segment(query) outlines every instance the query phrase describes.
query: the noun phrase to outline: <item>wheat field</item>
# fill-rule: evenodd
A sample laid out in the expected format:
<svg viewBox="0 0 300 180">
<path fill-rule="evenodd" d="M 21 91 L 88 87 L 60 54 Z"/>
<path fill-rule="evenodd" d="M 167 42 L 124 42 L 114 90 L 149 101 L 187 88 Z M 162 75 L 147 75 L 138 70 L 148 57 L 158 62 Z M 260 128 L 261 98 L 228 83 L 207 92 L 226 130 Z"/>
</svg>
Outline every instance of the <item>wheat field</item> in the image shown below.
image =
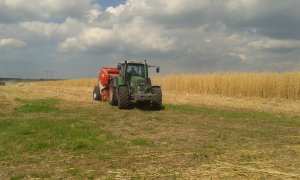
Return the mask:
<svg viewBox="0 0 300 180">
<path fill-rule="evenodd" d="M 287 72 L 283 73 L 267 72 L 258 73 L 254 72 L 217 72 L 213 73 L 187 74 L 156 76 L 152 78 L 152 84 L 163 86 L 163 91 L 169 91 L 181 93 L 186 93 L 228 96 L 233 97 L 233 96 L 250 97 L 273 98 L 282 98 L 292 100 L 300 100 L 300 72 Z M 89 79 L 67 80 L 57 81 L 39 82 L 38 85 L 51 86 L 80 87 L 93 87 L 97 85 L 97 78 L 93 78 Z"/>
<path fill-rule="evenodd" d="M 251 97 L 274 98 L 282 98 L 294 100 L 300 99 L 300 72 L 294 72 L 276 73 L 272 72 L 258 73 L 224 72 L 218 73 L 194 74 L 168 75 L 162 77 L 154 77 L 152 81 L 160 85 L 167 91 L 184 92 L 200 94 L 220 95 L 225 96 L 240 96 Z"/>
<path fill-rule="evenodd" d="M 49 81 L 45 81 L 36 83 L 37 85 L 46 86 L 66 87 L 93 87 L 97 85 L 98 84 L 96 76 L 95 78 L 79 79 L 67 80 Z"/>
</svg>

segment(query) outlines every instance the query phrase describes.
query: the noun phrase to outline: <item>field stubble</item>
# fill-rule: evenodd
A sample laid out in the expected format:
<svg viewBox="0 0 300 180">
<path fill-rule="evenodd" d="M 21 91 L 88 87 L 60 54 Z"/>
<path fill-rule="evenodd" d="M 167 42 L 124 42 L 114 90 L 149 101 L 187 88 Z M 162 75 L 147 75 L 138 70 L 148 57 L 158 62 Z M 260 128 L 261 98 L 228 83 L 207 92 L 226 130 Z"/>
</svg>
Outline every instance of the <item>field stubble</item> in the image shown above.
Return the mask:
<svg viewBox="0 0 300 180">
<path fill-rule="evenodd" d="M 259 179 L 263 178 L 282 179 L 299 179 L 300 158 L 299 109 L 299 102 L 285 99 L 268 99 L 258 98 L 254 100 L 250 98 L 201 95 L 188 93 L 184 94 L 164 91 L 164 99 L 165 109 L 161 111 L 146 111 L 137 108 L 126 111 L 121 111 L 107 103 L 91 101 L 92 88 L 86 87 L 75 87 L 41 86 L 34 83 L 34 85 L 0 87 L 0 130 L 0 177 L 16 179 L 29 178 L 79 178 L 124 179 L 128 178 L 147 179 L 177 179 L 207 178 L 218 179 Z M 261 107 L 263 112 L 272 112 L 273 114 L 253 112 Z M 290 107 L 285 110 L 284 105 Z"/>
</svg>

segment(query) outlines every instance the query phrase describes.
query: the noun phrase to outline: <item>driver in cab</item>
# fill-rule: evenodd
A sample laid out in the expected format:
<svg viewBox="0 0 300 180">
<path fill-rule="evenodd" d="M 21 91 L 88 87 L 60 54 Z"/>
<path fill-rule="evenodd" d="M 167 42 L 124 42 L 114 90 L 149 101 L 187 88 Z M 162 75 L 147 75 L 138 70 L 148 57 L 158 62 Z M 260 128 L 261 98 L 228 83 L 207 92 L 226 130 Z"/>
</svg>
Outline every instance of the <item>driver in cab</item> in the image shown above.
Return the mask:
<svg viewBox="0 0 300 180">
<path fill-rule="evenodd" d="M 131 69 L 129 73 L 131 76 L 137 76 L 137 73 L 134 68 L 135 67 L 131 67 Z"/>
</svg>

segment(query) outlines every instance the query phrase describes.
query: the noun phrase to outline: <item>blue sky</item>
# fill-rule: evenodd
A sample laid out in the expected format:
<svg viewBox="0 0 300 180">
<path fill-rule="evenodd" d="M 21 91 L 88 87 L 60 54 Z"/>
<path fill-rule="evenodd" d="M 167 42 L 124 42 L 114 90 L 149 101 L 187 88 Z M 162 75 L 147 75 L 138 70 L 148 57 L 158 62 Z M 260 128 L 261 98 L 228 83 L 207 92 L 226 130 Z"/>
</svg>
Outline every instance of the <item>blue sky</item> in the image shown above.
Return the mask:
<svg viewBox="0 0 300 180">
<path fill-rule="evenodd" d="M 101 7 L 106 8 L 110 6 L 116 7 L 117 6 L 120 4 L 124 4 L 125 0 L 96 0 L 97 3 L 101 5 Z"/>
<path fill-rule="evenodd" d="M 95 77 L 100 66 L 115 66 L 126 59 L 147 60 L 151 64 L 161 66 L 161 74 L 180 73 L 190 73 L 224 71 L 300 71 L 300 0 L 214 0 L 178 0 L 174 1 L 154 0 L 130 0 L 126 1 L 114 0 L 82 0 L 70 1 L 50 0 L 46 1 L 34 0 L 30 2 L 15 0 L 0 0 L 0 77 L 46 78 L 46 71 L 53 71 L 53 78 L 84 78 Z"/>
</svg>

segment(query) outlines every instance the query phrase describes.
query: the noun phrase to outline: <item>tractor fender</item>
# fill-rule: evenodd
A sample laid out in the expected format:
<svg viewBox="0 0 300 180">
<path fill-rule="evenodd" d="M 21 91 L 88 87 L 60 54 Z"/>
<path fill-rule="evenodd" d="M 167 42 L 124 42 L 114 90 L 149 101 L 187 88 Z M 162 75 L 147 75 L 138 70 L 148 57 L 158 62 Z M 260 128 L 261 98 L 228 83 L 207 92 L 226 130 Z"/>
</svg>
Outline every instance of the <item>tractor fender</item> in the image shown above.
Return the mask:
<svg viewBox="0 0 300 180">
<path fill-rule="evenodd" d="M 151 86 L 150 89 L 155 88 L 153 87 L 161 88 L 161 86 Z"/>
</svg>

